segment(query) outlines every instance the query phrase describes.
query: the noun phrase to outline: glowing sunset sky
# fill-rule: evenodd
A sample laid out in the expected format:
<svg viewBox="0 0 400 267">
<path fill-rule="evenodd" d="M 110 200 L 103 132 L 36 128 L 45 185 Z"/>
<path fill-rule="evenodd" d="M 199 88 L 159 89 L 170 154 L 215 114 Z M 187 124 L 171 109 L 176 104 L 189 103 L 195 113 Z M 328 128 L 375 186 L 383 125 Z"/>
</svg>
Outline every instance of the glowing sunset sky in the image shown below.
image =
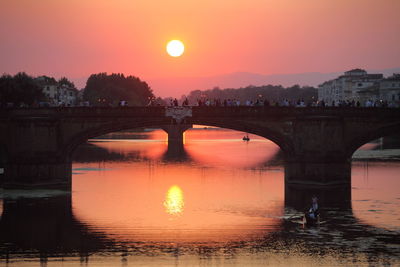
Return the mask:
<svg viewBox="0 0 400 267">
<path fill-rule="evenodd" d="M 137 76 L 145 80 L 164 77 L 194 77 L 223 74 L 240 71 L 268 74 L 279 73 L 334 72 L 356 67 L 375 69 L 400 67 L 400 0 L 233 0 L 227 1 L 205 0 L 199 1 L 181 0 L 161 1 L 105 0 L 0 0 L 0 72 L 13 74 L 19 71 L 25 71 L 33 75 L 67 76 L 73 79 L 99 72 L 120 72 Z M 166 42 L 172 39 L 179 39 L 185 43 L 185 53 L 179 58 L 169 57 L 165 50 Z"/>
</svg>

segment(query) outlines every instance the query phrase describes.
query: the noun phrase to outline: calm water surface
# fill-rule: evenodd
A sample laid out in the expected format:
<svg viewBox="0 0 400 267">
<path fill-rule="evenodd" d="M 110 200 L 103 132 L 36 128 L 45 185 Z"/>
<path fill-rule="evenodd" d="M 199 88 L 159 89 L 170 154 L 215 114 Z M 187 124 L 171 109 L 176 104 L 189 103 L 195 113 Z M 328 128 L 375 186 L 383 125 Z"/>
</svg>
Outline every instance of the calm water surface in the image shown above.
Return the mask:
<svg viewBox="0 0 400 267">
<path fill-rule="evenodd" d="M 55 191 L 3 191 L 0 206 L 2 213 L 0 224 L 0 253 L 2 266 L 238 266 L 396 266 L 400 265 L 400 161 L 354 161 L 352 172 L 351 205 L 345 209 L 325 208 L 322 213 L 322 223 L 316 227 L 305 227 L 302 222 L 302 210 L 291 208 L 285 201 L 284 171 L 282 156 L 277 146 L 270 141 L 250 135 L 251 142 L 241 141 L 243 133 L 218 129 L 188 130 L 185 136 L 185 150 L 179 155 L 172 155 L 167 152 L 166 135 L 161 131 L 135 134 L 141 139 L 94 139 L 78 149 L 73 166 L 73 187 L 71 195 Z M 298 204 L 306 207 L 308 202 Z M 119 133 L 117 138 L 125 138 Z"/>
</svg>

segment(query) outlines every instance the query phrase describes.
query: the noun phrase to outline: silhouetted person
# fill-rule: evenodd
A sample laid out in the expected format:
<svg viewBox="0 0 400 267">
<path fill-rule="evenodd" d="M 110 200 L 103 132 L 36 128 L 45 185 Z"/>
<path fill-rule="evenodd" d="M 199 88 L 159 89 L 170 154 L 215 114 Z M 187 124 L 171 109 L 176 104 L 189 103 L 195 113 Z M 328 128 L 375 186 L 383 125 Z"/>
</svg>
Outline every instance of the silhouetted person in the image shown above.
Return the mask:
<svg viewBox="0 0 400 267">
<path fill-rule="evenodd" d="M 312 199 L 311 207 L 306 211 L 305 216 L 307 224 L 312 224 L 318 221 L 319 209 L 318 200 L 316 196 L 313 196 Z"/>
</svg>

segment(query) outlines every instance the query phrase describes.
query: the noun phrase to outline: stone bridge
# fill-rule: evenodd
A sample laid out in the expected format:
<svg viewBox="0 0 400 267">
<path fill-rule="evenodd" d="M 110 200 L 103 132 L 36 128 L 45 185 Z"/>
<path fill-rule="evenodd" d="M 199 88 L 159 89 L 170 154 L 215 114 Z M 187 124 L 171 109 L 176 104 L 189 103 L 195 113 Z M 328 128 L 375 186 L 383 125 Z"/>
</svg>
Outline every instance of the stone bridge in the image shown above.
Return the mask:
<svg viewBox="0 0 400 267">
<path fill-rule="evenodd" d="M 130 107 L 108 108 L 80 107 L 76 108 L 3 109 L 0 113 L 0 168 L 3 164 L 2 184 L 4 188 L 29 188 L 36 187 L 71 188 L 71 155 L 76 147 L 91 138 L 111 132 L 140 127 L 161 127 L 169 134 L 169 146 L 177 147 L 182 146 L 182 133 L 195 124 L 221 127 L 255 134 L 266 138 L 274 142 L 282 149 L 285 160 L 285 181 L 286 185 L 317 186 L 328 186 L 349 185 L 351 181 L 351 155 L 362 145 L 377 138 L 400 133 L 400 109 L 366 108 L 301 108 L 279 107 L 181 107 L 174 108 L 156 107 Z"/>
</svg>

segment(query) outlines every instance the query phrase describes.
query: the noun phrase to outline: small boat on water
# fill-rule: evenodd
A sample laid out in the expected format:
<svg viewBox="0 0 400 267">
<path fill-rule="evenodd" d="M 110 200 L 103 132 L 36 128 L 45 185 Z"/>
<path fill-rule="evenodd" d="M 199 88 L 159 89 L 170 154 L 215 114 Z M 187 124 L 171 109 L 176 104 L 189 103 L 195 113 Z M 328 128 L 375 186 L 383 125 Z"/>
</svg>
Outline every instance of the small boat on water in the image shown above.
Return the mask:
<svg viewBox="0 0 400 267">
<path fill-rule="evenodd" d="M 312 199 L 312 203 L 310 208 L 306 211 L 304 215 L 305 221 L 307 226 L 317 225 L 319 222 L 320 217 L 319 212 L 319 206 L 317 200 L 318 200 L 316 196 L 313 196 Z"/>
<path fill-rule="evenodd" d="M 242 139 L 244 141 L 250 141 L 250 139 L 247 133 Z"/>
<path fill-rule="evenodd" d="M 313 226 L 318 225 L 320 221 L 320 217 L 319 214 L 315 216 L 313 216 L 309 213 L 305 213 L 304 217 L 305 221 L 305 224 L 308 226 Z"/>
</svg>

